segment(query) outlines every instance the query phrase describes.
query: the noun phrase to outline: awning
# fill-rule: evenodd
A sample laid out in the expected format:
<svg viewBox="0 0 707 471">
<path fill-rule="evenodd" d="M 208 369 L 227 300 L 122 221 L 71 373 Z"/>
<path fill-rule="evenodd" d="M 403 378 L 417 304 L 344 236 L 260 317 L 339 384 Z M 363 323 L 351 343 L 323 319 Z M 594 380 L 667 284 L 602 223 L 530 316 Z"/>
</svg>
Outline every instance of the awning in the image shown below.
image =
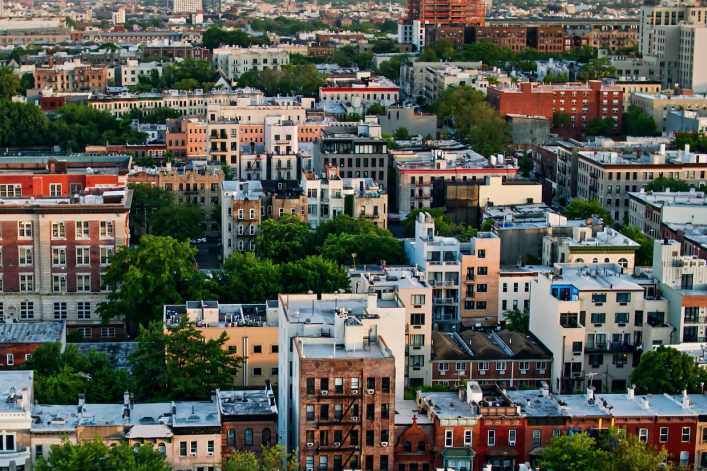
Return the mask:
<svg viewBox="0 0 707 471">
<path fill-rule="evenodd" d="M 470 459 L 474 457 L 476 453 L 470 448 L 446 448 L 441 454 L 442 457 L 446 459 Z"/>
<path fill-rule="evenodd" d="M 537 457 L 542 456 L 542 455 L 544 451 L 544 447 L 535 447 L 528 452 L 529 456 L 533 456 Z"/>
<path fill-rule="evenodd" d="M 487 450 L 484 454 L 487 458 L 503 458 L 512 459 L 518 457 L 519 453 L 515 449 L 508 447 L 492 447 Z"/>
</svg>

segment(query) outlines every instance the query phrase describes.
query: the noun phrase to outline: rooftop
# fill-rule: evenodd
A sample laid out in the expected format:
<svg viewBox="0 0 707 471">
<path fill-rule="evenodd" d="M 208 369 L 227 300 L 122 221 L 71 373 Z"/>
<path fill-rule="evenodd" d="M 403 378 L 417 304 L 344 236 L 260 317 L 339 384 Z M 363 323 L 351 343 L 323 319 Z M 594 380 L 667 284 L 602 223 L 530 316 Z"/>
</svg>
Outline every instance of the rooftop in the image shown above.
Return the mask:
<svg viewBox="0 0 707 471">
<path fill-rule="evenodd" d="M 31 432 L 74 432 L 79 424 L 78 405 L 41 405 L 37 404 L 32 407 L 32 417 Z"/>
<path fill-rule="evenodd" d="M 4 198 L 0 199 L 0 204 L 3 208 L 8 209 L 13 206 L 24 208 L 32 207 L 35 208 L 45 208 L 54 207 L 54 209 L 59 209 L 96 206 L 108 205 L 129 208 L 132 200 L 132 190 L 126 190 L 125 188 L 103 189 L 92 189 L 89 194 L 77 198 L 73 197 L 49 198 Z"/>
<path fill-rule="evenodd" d="M 272 389 L 268 387 L 259 390 L 237 391 L 218 391 L 219 406 L 221 411 L 224 415 L 242 416 L 251 415 L 262 415 L 277 414 L 278 411 Z"/>
<path fill-rule="evenodd" d="M 401 401 L 396 401 L 395 410 L 395 425 L 411 425 L 413 421 L 414 416 L 418 425 L 426 425 L 434 423 L 426 414 L 421 414 L 418 406 L 415 400 L 403 400 Z"/>
<path fill-rule="evenodd" d="M 619 264 L 605 263 L 590 264 L 578 263 L 556 263 L 555 267 L 559 274 L 551 274 L 541 275 L 550 278 L 552 285 L 571 285 L 580 291 L 639 291 L 643 292 L 644 290 L 637 282 L 633 275 L 621 275 L 622 268 Z"/>
<path fill-rule="evenodd" d="M 300 294 L 290 295 L 284 294 L 280 295 L 281 304 L 286 313 L 288 322 L 295 324 L 302 323 L 309 324 L 334 325 L 335 316 L 340 314 L 334 311 L 345 309 L 347 316 L 351 317 L 376 319 L 380 316 L 374 310 L 400 307 L 392 296 L 384 296 L 379 300 L 375 295 L 363 294 L 346 294 L 323 295 L 321 300 L 317 300 L 315 295 L 304 295 Z"/>
<path fill-rule="evenodd" d="M 65 332 L 64 333 L 65 326 L 64 322 L 26 322 L 22 323 L 14 322 L 0 323 L 0 343 L 6 344 L 35 343 L 62 342 Z"/>
<path fill-rule="evenodd" d="M 11 370 L 13 371 L 4 371 L 0 372 L 0 412 L 22 411 L 21 403 L 22 393 L 23 389 L 27 389 L 29 398 L 32 398 L 33 378 L 33 371 Z"/>
<path fill-rule="evenodd" d="M 637 249 L 641 245 L 620 233 L 614 229 L 607 228 L 603 231 L 597 232 L 596 236 L 590 237 L 583 237 L 579 240 L 572 237 L 561 237 L 562 244 L 575 247 L 617 247 L 615 246 L 627 247 Z M 553 236 L 545 236 L 549 238 Z"/>
<path fill-rule="evenodd" d="M 705 199 L 705 193 L 701 191 L 696 191 L 693 189 L 687 192 L 671 192 L 669 188 L 661 192 L 653 191 L 645 192 L 642 188 L 641 191 L 628 193 L 631 198 L 648 204 L 653 207 L 672 206 L 702 206 L 707 205 L 707 199 Z"/>
<path fill-rule="evenodd" d="M 397 287 L 398 289 L 417 288 L 425 288 L 430 286 L 424 280 L 424 271 L 410 266 L 387 266 L 384 268 L 380 265 L 370 265 L 362 264 L 355 267 L 347 266 L 346 268 L 350 276 L 364 277 L 369 285 L 377 287 Z M 422 279 L 419 278 L 422 273 Z"/>
<path fill-rule="evenodd" d="M 378 344 L 372 342 L 366 349 L 362 348 L 358 350 L 347 350 L 342 346 L 335 345 L 334 343 L 323 344 L 319 343 L 310 343 L 304 342 L 302 345 L 302 359 L 354 358 L 378 358 L 380 359 L 393 357 L 381 350 Z"/>
<path fill-rule="evenodd" d="M 479 417 L 479 414 L 475 413 L 467 403 L 460 399 L 458 394 L 453 392 L 422 392 L 419 397 L 425 404 L 431 408 L 436 416 L 441 419 L 446 418 L 472 417 L 474 418 Z"/>
</svg>

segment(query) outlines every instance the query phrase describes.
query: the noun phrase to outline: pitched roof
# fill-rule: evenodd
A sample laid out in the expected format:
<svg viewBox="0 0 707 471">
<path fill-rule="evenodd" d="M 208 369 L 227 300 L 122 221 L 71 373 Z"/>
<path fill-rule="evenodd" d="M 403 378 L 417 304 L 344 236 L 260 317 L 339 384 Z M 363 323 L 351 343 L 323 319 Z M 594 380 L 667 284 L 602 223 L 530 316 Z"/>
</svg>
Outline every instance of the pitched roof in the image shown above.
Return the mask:
<svg viewBox="0 0 707 471">
<path fill-rule="evenodd" d="M 432 361 L 468 361 L 474 358 L 464 351 L 452 334 L 440 332 L 432 332 L 432 346 L 431 351 Z"/>
<path fill-rule="evenodd" d="M 488 360 L 507 359 L 509 357 L 497 343 L 493 339 L 490 334 L 468 330 L 462 332 L 459 334 L 467 343 L 475 354 L 474 360 Z"/>
</svg>

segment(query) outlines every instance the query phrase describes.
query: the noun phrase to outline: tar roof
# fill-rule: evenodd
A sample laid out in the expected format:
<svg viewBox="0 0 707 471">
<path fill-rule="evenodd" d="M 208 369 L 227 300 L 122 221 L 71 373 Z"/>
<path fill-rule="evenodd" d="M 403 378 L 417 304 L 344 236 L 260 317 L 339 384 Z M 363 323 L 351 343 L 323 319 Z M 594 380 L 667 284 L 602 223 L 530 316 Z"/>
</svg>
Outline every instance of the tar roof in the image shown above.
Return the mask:
<svg viewBox="0 0 707 471">
<path fill-rule="evenodd" d="M 425 414 L 420 412 L 420 409 L 415 400 L 403 400 L 401 401 L 396 401 L 395 410 L 395 425 L 409 425 L 413 423 L 413 415 L 416 419 L 418 425 L 431 424 L 434 422 Z"/>
<path fill-rule="evenodd" d="M 477 417 L 479 415 L 474 413 L 470 406 L 460 399 L 457 393 L 451 392 L 438 392 L 436 393 L 421 393 L 420 397 L 422 401 L 423 397 L 433 409 L 435 415 L 439 418 Z"/>
<path fill-rule="evenodd" d="M 552 285 L 572 285 L 580 291 L 643 291 L 643 288 L 627 277 L 620 277 L 619 266 L 615 264 L 563 264 L 559 263 L 554 265 L 559 269 L 561 274 L 553 276 Z"/>
<path fill-rule="evenodd" d="M 358 295 L 356 298 L 351 295 L 344 295 L 335 299 L 315 300 L 308 296 L 296 295 L 280 295 L 287 313 L 289 323 L 296 323 L 325 324 L 333 325 L 335 320 L 335 314 L 333 310 L 345 308 L 348 316 L 369 316 L 372 318 L 378 318 L 378 314 L 368 314 L 368 295 Z M 391 301 L 383 299 L 376 299 L 376 307 L 381 308 L 389 308 L 398 307 L 395 301 Z"/>
<path fill-rule="evenodd" d="M 0 398 L 0 411 L 18 410 L 16 399 L 21 398 L 23 388 L 28 390 L 28 397 L 32 398 L 33 376 L 33 371 L 2 371 L 0 374 Z"/>
<path fill-rule="evenodd" d="M 493 338 L 492 335 L 481 332 L 477 332 L 468 330 L 460 333 L 459 335 L 466 340 L 468 344 L 475 354 L 474 357 L 475 360 L 492 360 L 509 358 L 508 356 Z"/>
<path fill-rule="evenodd" d="M 376 343 L 371 343 L 366 349 L 362 348 L 357 350 L 353 350 L 347 351 L 345 348 L 337 346 L 333 343 L 323 344 L 303 343 L 301 347 L 303 359 L 354 358 L 376 358 L 381 359 L 388 358 L 392 358 L 392 355 L 386 355 Z"/>
<path fill-rule="evenodd" d="M 504 342 L 507 347 L 513 351 L 513 358 L 521 360 L 548 360 L 552 359 L 552 355 L 534 335 L 506 330 L 502 330 L 496 333 Z"/>
<path fill-rule="evenodd" d="M 36 323 L 0 323 L 0 343 L 8 344 L 23 343 L 36 343 L 61 342 L 63 334 L 64 326 L 64 322 L 40 322 Z"/>
<path fill-rule="evenodd" d="M 237 391 L 219 391 L 219 405 L 221 410 L 224 415 L 242 416 L 251 415 L 277 414 L 277 407 L 274 396 L 265 391 L 265 389 L 259 390 Z"/>
<path fill-rule="evenodd" d="M 31 429 L 32 433 L 45 432 L 58 432 L 67 431 L 65 432 L 75 431 L 79 422 L 78 411 L 78 405 L 36 405 L 32 407 L 32 418 Z"/>
</svg>

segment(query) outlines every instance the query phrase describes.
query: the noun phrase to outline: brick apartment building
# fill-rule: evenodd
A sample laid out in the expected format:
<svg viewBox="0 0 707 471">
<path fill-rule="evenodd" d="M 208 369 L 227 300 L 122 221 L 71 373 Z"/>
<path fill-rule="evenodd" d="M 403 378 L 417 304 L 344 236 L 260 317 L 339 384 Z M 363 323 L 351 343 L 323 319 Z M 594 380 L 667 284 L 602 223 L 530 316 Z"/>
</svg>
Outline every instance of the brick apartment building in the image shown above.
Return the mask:
<svg viewBox="0 0 707 471">
<path fill-rule="evenodd" d="M 22 322 L 5 324 L 0 332 L 0 368 L 5 370 L 19 368 L 31 356 L 35 349 L 51 342 L 61 343 L 63 347 L 66 343 L 66 322 L 61 321 L 57 322 Z"/>
<path fill-rule="evenodd" d="M 527 40 L 528 28 L 524 27 L 517 27 L 488 26 L 475 28 L 475 42 L 490 42 L 496 45 L 509 48 L 514 51 L 523 51 L 527 44 Z"/>
<path fill-rule="evenodd" d="M 535 83 L 522 83 L 518 86 L 489 86 L 487 95 L 489 103 L 495 107 L 503 118 L 512 113 L 530 116 L 542 116 L 551 120 L 555 111 L 567 113 L 572 121 L 572 128 L 584 133 L 589 122 L 596 118 L 613 118 L 615 122 L 615 134 L 621 133 L 623 93 L 621 88 L 611 86 L 595 80 L 590 80 L 587 84 L 577 83 L 570 83 L 558 85 L 543 85 Z"/>
<path fill-rule="evenodd" d="M 35 84 L 36 88 L 42 89 L 49 86 L 53 91 L 76 92 L 104 92 L 106 89 L 106 83 L 108 76 L 107 66 L 95 66 L 88 64 L 81 63 L 80 59 L 77 59 L 72 62 L 66 62 L 60 65 L 51 64 L 47 67 L 37 67 L 34 72 Z"/>
<path fill-rule="evenodd" d="M 219 411 L 221 415 L 222 438 L 221 451 L 224 459 L 232 454 L 236 450 L 248 450 L 260 456 L 261 446 L 267 446 L 277 443 L 277 425 L 278 409 L 271 385 L 267 379 L 265 387 L 258 390 L 232 391 L 217 391 Z"/>
</svg>

